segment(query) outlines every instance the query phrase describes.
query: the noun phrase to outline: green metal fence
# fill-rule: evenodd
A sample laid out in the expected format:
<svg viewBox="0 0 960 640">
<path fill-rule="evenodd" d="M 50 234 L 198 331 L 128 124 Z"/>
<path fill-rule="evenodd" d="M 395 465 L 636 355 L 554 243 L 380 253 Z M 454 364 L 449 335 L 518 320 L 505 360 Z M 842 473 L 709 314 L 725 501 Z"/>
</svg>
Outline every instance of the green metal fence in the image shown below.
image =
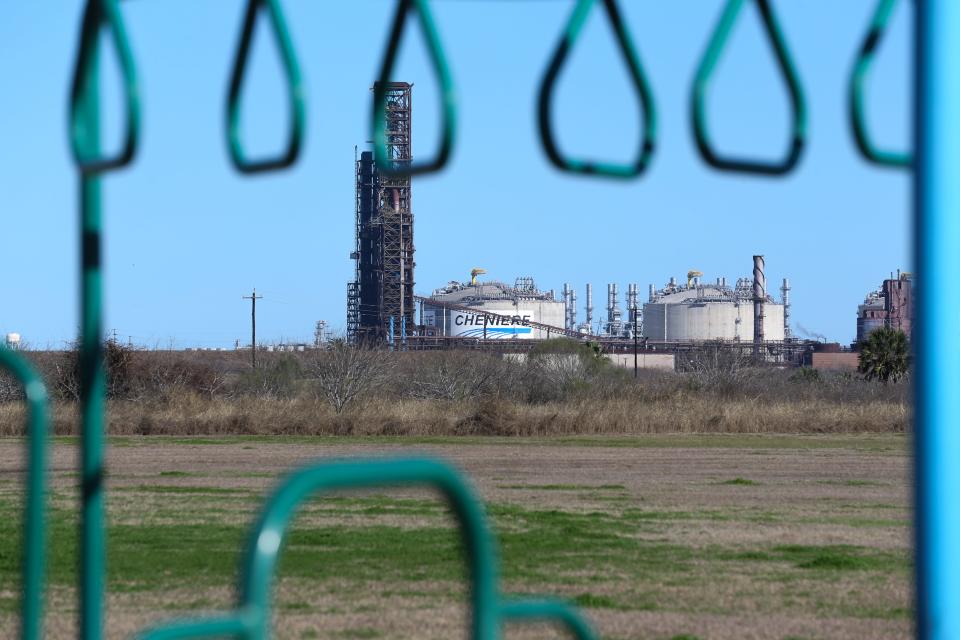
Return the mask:
<svg viewBox="0 0 960 640">
<path fill-rule="evenodd" d="M 81 452 L 80 597 L 79 636 L 86 640 L 102 639 L 105 562 L 105 378 L 102 345 L 101 188 L 104 176 L 131 163 L 137 153 L 141 124 L 137 69 L 118 0 L 86 0 L 70 100 L 70 142 L 79 178 L 81 280 L 80 389 Z M 291 473 L 268 499 L 246 547 L 235 610 L 207 619 L 175 622 L 146 631 L 140 637 L 151 640 L 226 636 L 254 640 L 270 637 L 271 588 L 284 537 L 299 507 L 307 500 L 330 490 L 379 486 L 428 486 L 441 491 L 459 522 L 470 575 L 471 637 L 482 640 L 499 638 L 505 623 L 533 620 L 556 621 L 578 639 L 594 639 L 590 626 L 575 609 L 559 601 L 513 599 L 499 592 L 497 551 L 480 503 L 463 478 L 443 462 L 429 459 L 319 463 Z M 640 176 L 655 158 L 657 121 L 654 96 L 637 48 L 615 0 L 577 0 L 541 82 L 537 108 L 541 141 L 548 161 L 563 171 L 622 179 Z M 226 137 L 231 161 L 240 173 L 250 174 L 285 169 L 296 162 L 302 145 L 307 111 L 300 68 L 280 0 L 248 0 L 229 82 L 226 103 Z M 636 159 L 625 165 L 566 158 L 555 144 L 551 119 L 553 88 L 591 10 L 601 3 L 630 75 L 643 118 Z M 691 122 L 701 157 L 715 169 L 769 175 L 784 175 L 797 168 L 807 137 L 806 108 L 801 78 L 790 53 L 785 32 L 776 17 L 770 0 L 754 0 L 790 98 L 793 132 L 787 153 L 777 161 L 728 158 L 715 150 L 709 134 L 705 100 L 711 77 L 741 10 L 751 0 L 728 0 L 695 74 L 691 95 Z M 45 481 L 49 422 L 46 391 L 41 379 L 20 355 L 0 347 L 0 364 L 22 383 L 28 408 L 27 466 L 21 620 L 21 637 L 26 640 L 42 638 L 45 542 Z M 291 111 L 290 126 L 284 151 L 275 158 L 248 159 L 241 136 L 242 91 L 255 21 L 268 19 L 269 31 L 279 47 Z M 443 126 L 439 145 L 432 159 L 415 166 L 381 166 L 386 173 L 418 174 L 442 170 L 451 158 L 456 137 L 457 105 L 453 78 L 429 0 L 399 0 L 378 78 L 381 86 L 390 79 L 409 13 L 416 16 L 441 90 Z M 908 167 L 910 155 L 877 150 L 865 125 L 863 84 L 896 0 L 880 0 L 868 34 L 858 54 L 850 80 L 850 116 L 854 139 L 865 159 L 883 165 Z M 125 132 L 119 154 L 105 157 L 100 147 L 101 113 L 98 96 L 100 49 L 104 35 L 112 41 L 118 54 L 124 94 Z M 378 162 L 387 157 L 383 91 L 375 92 L 371 123 Z"/>
</svg>

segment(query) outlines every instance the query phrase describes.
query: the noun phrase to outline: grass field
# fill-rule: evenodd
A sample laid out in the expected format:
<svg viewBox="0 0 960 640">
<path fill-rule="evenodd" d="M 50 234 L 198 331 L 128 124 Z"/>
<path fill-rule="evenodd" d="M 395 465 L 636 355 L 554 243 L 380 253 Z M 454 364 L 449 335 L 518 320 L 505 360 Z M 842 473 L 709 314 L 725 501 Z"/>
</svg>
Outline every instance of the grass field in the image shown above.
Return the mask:
<svg viewBox="0 0 960 640">
<path fill-rule="evenodd" d="M 750 435 L 653 435 L 625 437 L 513 438 L 114 438 L 109 457 L 109 636 L 120 638 L 150 622 L 230 607 L 240 546 L 263 497 L 284 471 L 311 460 L 342 456 L 426 453 L 442 456 L 466 470 L 488 506 L 500 547 L 505 591 L 561 595 L 582 605 L 604 638 L 907 638 L 911 632 L 911 580 L 908 442 L 903 435 L 774 436 Z M 464 583 L 461 550 L 444 505 L 428 493 L 405 490 L 339 494 L 308 504 L 286 543 L 276 594 L 276 630 L 280 638 L 462 638 Z M 76 441 L 65 437 L 56 441 L 51 522 L 53 534 L 49 628 L 52 638 L 71 638 L 75 615 L 76 509 L 77 504 Z M 0 637 L 11 637 L 15 624 L 22 441 L 0 440 Z M 511 630 L 507 637 L 561 637 L 539 628 Z"/>
</svg>

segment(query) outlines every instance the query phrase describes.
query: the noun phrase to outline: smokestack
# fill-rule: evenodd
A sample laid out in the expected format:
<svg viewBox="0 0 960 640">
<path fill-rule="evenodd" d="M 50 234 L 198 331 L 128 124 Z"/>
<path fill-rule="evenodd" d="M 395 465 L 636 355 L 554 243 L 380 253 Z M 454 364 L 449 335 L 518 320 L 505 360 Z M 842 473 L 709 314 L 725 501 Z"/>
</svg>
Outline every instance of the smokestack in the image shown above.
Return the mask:
<svg viewBox="0 0 960 640">
<path fill-rule="evenodd" d="M 676 285 L 676 281 L 675 277 L 671 277 L 669 280 L 669 284 L 670 286 L 674 286 Z"/>
<path fill-rule="evenodd" d="M 766 295 L 765 274 L 764 272 L 765 266 L 764 256 L 760 255 L 753 255 L 753 261 L 754 265 L 753 270 L 753 292 L 754 314 L 754 351 L 756 356 L 759 356 L 761 346 L 764 341 L 763 321 L 764 319 L 764 303 Z"/>
<path fill-rule="evenodd" d="M 628 295 L 627 299 L 628 315 L 628 321 L 632 329 L 637 311 L 638 293 L 638 286 L 636 283 L 628 284 Z"/>
<path fill-rule="evenodd" d="M 565 315 L 564 323 L 567 330 L 571 329 L 570 322 L 570 312 L 571 308 L 570 291 L 571 288 L 569 284 L 564 282 L 562 292 L 565 307 L 564 311 Z"/>
<path fill-rule="evenodd" d="M 577 306 L 577 298 L 575 289 L 571 287 L 569 294 L 570 301 L 570 305 L 569 318 L 570 323 L 569 330 L 576 330 Z"/>
<path fill-rule="evenodd" d="M 617 300 L 618 288 L 616 283 L 610 283 L 608 286 L 608 307 L 607 330 L 607 335 L 619 335 L 622 330 L 621 314 L 619 309 Z"/>
<path fill-rule="evenodd" d="M 655 286 L 651 283 L 649 286 L 648 296 L 648 300 L 649 302 L 653 302 L 655 298 L 656 292 Z"/>
<path fill-rule="evenodd" d="M 788 277 L 783 279 L 781 290 L 784 309 L 784 336 L 786 340 L 792 338 L 790 326 L 790 291 L 791 289 Z"/>
<path fill-rule="evenodd" d="M 592 332 L 593 313 L 594 307 L 593 308 L 592 285 L 588 283 L 586 286 L 586 324 L 591 328 L 588 330 Z"/>
</svg>

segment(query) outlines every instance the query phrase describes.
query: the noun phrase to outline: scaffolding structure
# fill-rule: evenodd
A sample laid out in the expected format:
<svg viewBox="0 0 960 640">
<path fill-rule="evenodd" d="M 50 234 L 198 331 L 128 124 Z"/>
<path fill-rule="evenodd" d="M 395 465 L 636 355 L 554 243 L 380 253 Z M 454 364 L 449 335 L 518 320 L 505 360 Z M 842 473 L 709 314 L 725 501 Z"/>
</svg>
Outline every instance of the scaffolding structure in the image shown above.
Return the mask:
<svg viewBox="0 0 960 640">
<path fill-rule="evenodd" d="M 414 326 L 414 266 L 413 215 L 411 207 L 411 181 L 409 176 L 385 174 L 377 170 L 377 162 L 373 152 L 365 151 L 355 160 L 356 174 L 355 182 L 356 202 L 355 210 L 356 244 L 350 258 L 355 260 L 355 280 L 348 285 L 347 325 L 348 337 L 355 342 L 393 343 L 397 331 L 412 330 Z M 386 146 L 388 156 L 379 163 L 400 171 L 412 162 L 412 84 L 392 81 L 385 90 Z"/>
</svg>

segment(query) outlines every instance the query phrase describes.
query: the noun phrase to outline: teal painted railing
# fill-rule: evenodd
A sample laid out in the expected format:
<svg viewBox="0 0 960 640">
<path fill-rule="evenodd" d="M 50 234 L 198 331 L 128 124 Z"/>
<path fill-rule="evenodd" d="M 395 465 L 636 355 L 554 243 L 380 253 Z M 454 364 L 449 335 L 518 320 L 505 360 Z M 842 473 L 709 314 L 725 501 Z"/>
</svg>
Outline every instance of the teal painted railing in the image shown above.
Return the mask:
<svg viewBox="0 0 960 640">
<path fill-rule="evenodd" d="M 282 10 L 277 0 L 248 0 L 243 25 L 229 84 L 226 113 L 228 145 L 231 160 L 238 171 L 248 174 L 261 173 L 288 167 L 296 162 L 302 145 L 305 119 L 304 92 L 300 69 Z M 286 147 L 283 153 L 276 157 L 254 161 L 249 160 L 243 146 L 241 134 L 241 94 L 256 21 L 261 14 L 265 14 L 269 22 L 270 33 L 278 45 L 287 86 L 288 100 L 290 107 L 290 127 Z"/>
<path fill-rule="evenodd" d="M 430 6 L 429 0 L 398 0 L 382 64 L 374 88 L 374 105 L 371 124 L 376 162 L 381 173 L 390 176 L 409 176 L 435 172 L 445 167 L 452 153 L 456 135 L 456 94 L 451 73 Z M 386 113 L 386 92 L 400 48 L 407 19 L 410 13 L 415 14 L 424 38 L 429 59 L 438 83 L 441 99 L 442 125 L 438 148 L 433 158 L 425 162 L 417 162 L 396 166 L 390 160 L 387 148 Z"/>
<path fill-rule="evenodd" d="M 908 153 L 881 150 L 877 147 L 870 132 L 865 111 L 865 84 L 871 70 L 875 56 L 884 37 L 893 11 L 899 0 L 879 0 L 867 32 L 856 59 L 849 83 L 849 116 L 854 139 L 860 153 L 869 161 L 878 165 L 898 168 L 909 167 L 912 161 Z"/>
<path fill-rule="evenodd" d="M 947 461 L 960 455 L 960 438 L 950 437 L 960 412 L 960 361 L 941 357 L 944 343 L 954 344 L 952 320 L 960 313 L 955 296 L 936 297 L 936 279 L 952 277 L 960 270 L 960 224 L 952 210 L 960 206 L 960 188 L 953 187 L 960 164 L 955 134 L 960 128 L 960 8 L 950 0 L 917 0 L 917 74 L 915 140 L 920 150 L 915 173 L 917 249 L 920 260 L 917 412 L 918 562 L 918 634 L 924 638 L 949 638 L 960 629 L 960 557 L 960 510 L 954 497 L 960 493 L 960 474 L 949 472 Z M 141 123 L 137 71 L 118 0 L 85 0 L 70 103 L 70 141 L 79 179 L 80 247 L 80 318 L 81 542 L 79 636 L 85 640 L 105 638 L 103 623 L 105 559 L 105 380 L 102 337 L 101 188 L 105 174 L 129 165 L 136 155 Z M 149 640 L 223 636 L 259 640 L 270 636 L 271 587 L 284 536 L 299 507 L 310 498 L 335 489 L 411 485 L 434 487 L 444 495 L 459 523 L 467 555 L 472 610 L 471 637 L 486 640 L 500 637 L 504 624 L 534 620 L 553 620 L 581 640 L 595 637 L 577 610 L 559 601 L 512 599 L 499 592 L 497 552 L 480 501 L 451 466 L 429 459 L 318 463 L 293 472 L 267 501 L 246 547 L 236 609 L 216 617 L 157 626 L 140 636 Z M 249 0 L 228 86 L 226 116 L 229 157 L 238 171 L 247 174 L 283 169 L 295 163 L 302 147 L 307 110 L 300 68 L 280 0 Z M 42 637 L 45 545 L 45 484 L 49 423 L 46 390 L 40 378 L 20 354 L 0 348 L 0 367 L 13 375 L 23 387 L 27 408 L 27 457 L 21 617 L 21 639 L 38 640 Z M 791 99 L 792 137 L 787 154 L 778 161 L 731 159 L 713 150 L 706 119 L 706 89 L 739 12 L 749 0 L 728 0 L 694 78 L 690 117 L 700 153 L 709 165 L 720 170 L 779 176 L 795 170 L 807 138 L 806 105 L 799 75 L 769 0 L 754 0 Z M 550 162 L 564 171 L 620 178 L 638 176 L 649 166 L 655 148 L 656 116 L 653 95 L 636 47 L 615 0 L 601 0 L 630 74 L 644 117 L 638 156 L 628 165 L 568 159 L 558 149 L 549 120 L 553 86 L 589 12 L 599 0 L 578 0 L 542 79 L 538 107 L 541 141 Z M 249 160 L 240 135 L 241 94 L 255 20 L 264 14 L 280 50 L 291 114 L 286 148 L 277 158 Z M 416 14 L 441 91 L 443 121 L 439 147 L 431 161 L 402 167 L 384 166 L 385 171 L 407 175 L 440 171 L 449 161 L 455 140 L 457 107 L 452 76 L 428 0 L 399 0 L 378 79 L 381 85 L 390 79 L 408 14 Z M 880 0 L 865 43 L 861 46 L 850 80 L 851 122 L 857 147 L 868 161 L 902 168 L 912 165 L 909 155 L 877 151 L 865 126 L 863 84 L 895 0 Z M 118 152 L 106 156 L 100 146 L 99 57 L 104 34 L 117 50 L 124 94 L 125 132 Z M 372 109 L 372 134 L 379 158 L 385 158 L 384 92 L 376 91 Z"/>
<path fill-rule="evenodd" d="M 774 176 L 787 174 L 795 168 L 801 157 L 807 138 L 807 108 L 801 81 L 781 27 L 776 17 L 770 0 L 752 0 L 760 13 L 761 21 L 789 96 L 792 121 L 790 140 L 787 151 L 780 160 L 758 160 L 730 157 L 722 154 L 715 149 L 709 131 L 706 102 L 707 90 L 718 62 L 729 40 L 733 28 L 745 4 L 751 3 L 751 0 L 728 0 L 706 49 L 695 76 L 691 97 L 692 126 L 698 149 L 703 159 L 712 167 L 721 170 Z"/>
<path fill-rule="evenodd" d="M 578 0 L 541 82 L 538 101 L 538 121 L 541 140 L 546 154 L 551 163 L 560 170 L 582 174 L 593 174 L 619 178 L 629 178 L 639 176 L 647 168 L 654 154 L 657 131 L 657 119 L 654 97 L 634 42 L 615 0 Z M 574 48 L 593 6 L 601 1 L 618 46 L 628 70 L 632 87 L 640 104 L 642 116 L 641 136 L 636 157 L 631 164 L 621 164 L 571 159 L 565 157 L 556 143 L 551 122 L 551 109 L 554 87 L 569 53 Z"/>
<path fill-rule="evenodd" d="M 46 501 L 47 443 L 50 427 L 47 390 L 38 373 L 22 356 L 4 347 L 0 347 L 0 368 L 9 372 L 22 387 L 27 413 L 25 433 L 27 445 L 25 458 L 28 462 L 24 508 L 24 524 L 22 536 L 22 564 L 21 605 L 20 609 L 21 637 L 27 639 L 41 638 L 42 632 L 46 555 L 46 522 L 45 511 Z"/>
<path fill-rule="evenodd" d="M 505 600 L 498 591 L 498 559 L 480 502 L 460 475 L 443 462 L 427 459 L 334 462 L 308 466 L 291 474 L 270 497 L 247 544 L 238 589 L 239 599 L 235 610 L 225 615 L 204 619 L 178 622 L 153 629 L 141 636 L 141 640 L 175 640 L 189 638 L 230 636 L 249 640 L 269 638 L 270 634 L 271 590 L 284 537 L 298 509 L 311 497 L 335 490 L 391 486 L 421 486 L 435 489 L 445 498 L 457 520 L 465 548 L 470 589 L 471 623 L 470 638 L 489 640 L 500 638 L 504 623 L 512 621 L 543 620 L 554 621 L 569 629 L 578 640 L 594 639 L 590 626 L 573 608 L 559 601 L 543 601 Z"/>
</svg>

